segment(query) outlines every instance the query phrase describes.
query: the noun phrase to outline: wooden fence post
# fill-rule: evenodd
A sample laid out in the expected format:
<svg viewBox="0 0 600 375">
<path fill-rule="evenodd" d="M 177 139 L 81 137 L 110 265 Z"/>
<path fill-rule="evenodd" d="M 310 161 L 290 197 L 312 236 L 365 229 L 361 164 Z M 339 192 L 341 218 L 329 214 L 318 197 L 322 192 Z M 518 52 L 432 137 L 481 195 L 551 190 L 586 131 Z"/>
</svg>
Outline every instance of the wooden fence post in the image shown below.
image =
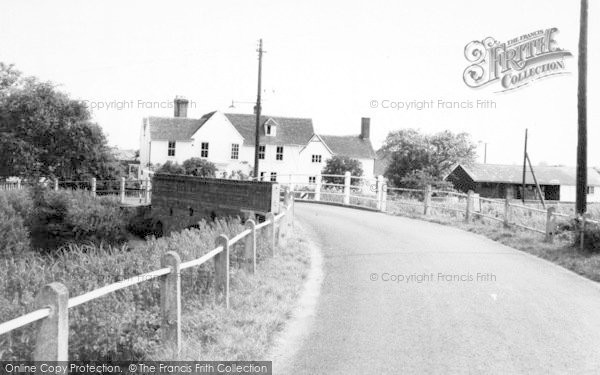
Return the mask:
<svg viewBox="0 0 600 375">
<path fill-rule="evenodd" d="M 256 271 L 256 224 L 254 220 L 247 220 L 245 224 L 245 228 L 251 230 L 250 234 L 245 237 L 245 242 L 244 255 L 245 263 L 244 263 L 246 271 L 254 274 Z"/>
<path fill-rule="evenodd" d="M 20 178 L 17 180 L 17 184 L 16 186 L 17 190 L 20 190 L 22 187 L 21 183 L 21 179 Z"/>
<path fill-rule="evenodd" d="M 97 185 L 97 181 L 96 178 L 92 178 L 91 181 L 91 192 L 92 196 L 96 196 Z"/>
<path fill-rule="evenodd" d="M 551 243 L 553 242 L 553 240 L 556 228 L 556 221 L 554 215 L 553 215 L 557 208 L 553 207 L 549 207 L 547 210 L 546 220 L 545 241 Z"/>
<path fill-rule="evenodd" d="M 322 177 L 320 171 L 319 173 L 315 178 L 315 183 L 316 183 L 314 200 L 316 201 L 320 201 L 322 184 Z"/>
<path fill-rule="evenodd" d="M 266 214 L 266 220 L 270 221 L 270 224 L 265 227 L 267 232 L 268 248 L 268 255 L 272 257 L 274 255 L 275 251 L 275 226 L 276 224 L 274 218 L 274 214 L 270 212 Z"/>
<path fill-rule="evenodd" d="M 37 308 L 50 307 L 50 315 L 41 321 L 37 334 L 33 356 L 33 361 L 68 361 L 68 306 L 69 292 L 65 285 L 55 282 L 44 286 L 36 298 L 36 304 Z"/>
<path fill-rule="evenodd" d="M 344 193 L 343 204 L 345 205 L 349 205 L 350 203 L 350 191 L 351 177 L 351 173 L 348 171 L 346 171 L 344 177 Z"/>
<path fill-rule="evenodd" d="M 59 183 L 58 179 L 55 179 L 54 182 L 54 190 L 57 191 L 59 190 Z"/>
<path fill-rule="evenodd" d="M 511 227 L 510 226 L 510 213 L 511 215 L 510 200 L 508 196 L 505 198 L 504 211 L 504 218 L 503 223 L 505 228 Z"/>
<path fill-rule="evenodd" d="M 473 198 L 474 192 L 471 190 L 469 190 L 467 196 L 467 200 L 465 218 L 465 222 L 468 223 L 470 222 L 471 214 L 473 210 Z"/>
<path fill-rule="evenodd" d="M 217 247 L 222 245 L 223 251 L 218 254 L 214 257 L 215 275 L 215 285 L 218 295 L 219 293 L 223 295 L 225 303 L 227 309 L 229 309 L 229 241 L 228 237 L 224 235 L 221 235 L 217 237 L 215 242 Z"/>
<path fill-rule="evenodd" d="M 432 193 L 432 189 L 431 185 L 427 185 L 425 188 L 424 197 L 424 215 L 430 215 L 431 197 Z"/>
<path fill-rule="evenodd" d="M 170 251 L 162 256 L 161 261 L 161 266 L 170 268 L 171 272 L 161 278 L 161 313 L 162 319 L 161 323 L 162 337 L 163 342 L 176 348 L 178 355 L 181 349 L 181 296 L 180 273 L 180 267 L 181 261 L 179 256 L 176 252 Z"/>
<path fill-rule="evenodd" d="M 125 178 L 123 177 L 121 177 L 120 186 L 120 202 L 123 203 L 125 202 Z"/>
</svg>

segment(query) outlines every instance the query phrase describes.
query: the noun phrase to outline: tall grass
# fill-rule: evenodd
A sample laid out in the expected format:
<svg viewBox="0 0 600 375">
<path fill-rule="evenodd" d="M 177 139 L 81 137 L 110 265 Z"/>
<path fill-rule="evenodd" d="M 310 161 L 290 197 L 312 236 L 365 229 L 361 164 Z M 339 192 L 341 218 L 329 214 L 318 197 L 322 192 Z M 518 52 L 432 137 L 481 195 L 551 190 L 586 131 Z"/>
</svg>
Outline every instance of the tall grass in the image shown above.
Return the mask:
<svg viewBox="0 0 600 375">
<path fill-rule="evenodd" d="M 71 296 L 76 296 L 111 283 L 160 268 L 160 258 L 166 251 L 176 251 L 184 261 L 198 258 L 214 248 L 215 238 L 222 233 L 231 237 L 245 229 L 238 219 L 218 221 L 214 223 L 201 222 L 198 229 L 185 230 L 168 238 L 150 239 L 143 245 L 133 248 L 90 245 L 69 245 L 52 256 L 33 252 L 27 252 L 18 257 L 5 257 L 0 260 L 0 266 L 4 274 L 0 281 L 0 321 L 6 321 L 36 309 L 34 303 L 36 294 L 43 285 L 55 281 L 66 284 Z M 158 280 L 151 280 L 69 310 L 70 326 L 69 358 L 75 360 L 122 360 L 145 359 L 147 354 L 157 350 L 160 336 L 159 313 L 160 300 Z M 182 278 L 182 303 L 197 306 L 213 303 L 212 286 L 213 262 L 208 262 L 202 266 L 186 271 Z M 35 338 L 35 323 L 0 337 L 0 360 L 30 360 Z M 260 235 L 258 251 L 259 259 L 264 257 L 265 239 Z M 233 266 L 235 267 L 240 251 L 239 246 L 233 249 Z"/>
</svg>

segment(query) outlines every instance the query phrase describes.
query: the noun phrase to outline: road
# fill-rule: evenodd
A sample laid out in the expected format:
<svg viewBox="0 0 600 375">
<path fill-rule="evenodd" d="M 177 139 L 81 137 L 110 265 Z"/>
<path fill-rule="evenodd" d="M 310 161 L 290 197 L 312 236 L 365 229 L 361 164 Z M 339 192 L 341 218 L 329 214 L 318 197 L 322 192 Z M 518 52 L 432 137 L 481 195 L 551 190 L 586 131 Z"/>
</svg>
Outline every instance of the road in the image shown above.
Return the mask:
<svg viewBox="0 0 600 375">
<path fill-rule="evenodd" d="M 297 203 L 295 209 L 296 220 L 309 229 L 313 238 L 322 249 L 324 277 L 314 315 L 301 342 L 285 367 L 286 374 L 450 374 L 461 373 L 534 374 L 562 373 L 600 374 L 600 287 L 595 283 L 548 262 L 474 234 L 437 224 L 342 207 Z"/>
</svg>

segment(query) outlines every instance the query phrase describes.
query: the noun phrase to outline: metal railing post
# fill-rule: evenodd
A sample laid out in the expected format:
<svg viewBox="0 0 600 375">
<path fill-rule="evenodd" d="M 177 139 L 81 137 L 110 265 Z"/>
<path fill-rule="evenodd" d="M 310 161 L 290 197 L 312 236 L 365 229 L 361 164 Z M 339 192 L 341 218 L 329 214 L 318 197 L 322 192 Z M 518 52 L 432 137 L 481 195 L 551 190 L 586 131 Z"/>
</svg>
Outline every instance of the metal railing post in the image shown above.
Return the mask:
<svg viewBox="0 0 600 375">
<path fill-rule="evenodd" d="M 33 361 L 68 361 L 68 305 L 69 293 L 66 286 L 57 282 L 45 285 L 42 289 L 36 299 L 36 304 L 39 308 L 50 307 L 50 315 L 41 321 L 37 334 L 33 356 Z"/>
<path fill-rule="evenodd" d="M 245 226 L 246 229 L 250 229 L 250 234 L 246 236 L 245 240 L 244 255 L 245 262 L 244 264 L 247 271 L 251 273 L 255 273 L 256 271 L 256 225 L 255 221 L 250 219 L 246 221 Z"/>
<path fill-rule="evenodd" d="M 322 184 L 322 177 L 320 172 L 316 177 L 315 180 L 316 184 L 314 200 L 316 201 L 320 201 Z"/>
<path fill-rule="evenodd" d="M 427 185 L 425 188 L 424 197 L 424 215 L 428 215 L 430 214 L 431 200 L 432 193 L 432 189 L 431 185 Z"/>
<path fill-rule="evenodd" d="M 387 185 L 384 181 L 382 185 L 381 200 L 381 204 L 380 209 L 382 212 L 386 212 L 387 208 Z"/>
<path fill-rule="evenodd" d="M 376 204 L 376 209 L 380 211 L 381 211 L 382 203 L 383 180 L 383 176 L 379 175 L 377 178 L 376 187 L 376 199 L 377 197 Z"/>
<path fill-rule="evenodd" d="M 226 308 L 229 309 L 229 241 L 228 237 L 224 235 L 221 235 L 217 237 L 215 242 L 217 246 L 222 246 L 224 250 L 214 257 L 215 275 L 215 286 L 217 291 L 217 295 L 220 294 L 223 296 Z"/>
<path fill-rule="evenodd" d="M 121 203 L 125 203 L 125 178 L 123 177 L 121 177 L 120 184 L 120 201 Z"/>
<path fill-rule="evenodd" d="M 473 211 L 473 198 L 474 192 L 471 190 L 469 190 L 467 196 L 467 200 L 465 216 L 465 223 L 469 223 L 471 218 L 471 214 Z"/>
<path fill-rule="evenodd" d="M 97 185 L 97 181 L 96 178 L 92 178 L 91 181 L 91 194 L 92 196 L 96 196 Z"/>
<path fill-rule="evenodd" d="M 508 196 L 505 199 L 504 209 L 504 213 L 503 222 L 505 228 L 511 227 L 510 226 L 510 213 L 511 215 L 510 200 Z"/>
<path fill-rule="evenodd" d="M 343 204 L 345 205 L 349 205 L 350 203 L 350 192 L 351 176 L 351 172 L 347 171 L 344 176 L 344 197 Z"/>
<path fill-rule="evenodd" d="M 181 349 L 181 296 L 180 273 L 180 267 L 181 261 L 179 256 L 176 252 L 170 251 L 162 256 L 161 261 L 161 266 L 171 268 L 170 273 L 162 277 L 161 282 L 161 312 L 162 320 L 161 324 L 162 336 L 162 340 L 168 345 L 176 348 L 178 355 Z"/>
<path fill-rule="evenodd" d="M 545 241 L 551 243 L 553 242 L 554 235 L 556 230 L 556 223 L 554 213 L 557 209 L 554 207 L 549 207 L 547 210 L 546 220 Z"/>
<path fill-rule="evenodd" d="M 275 226 L 276 224 L 274 218 L 274 214 L 270 212 L 266 216 L 266 220 L 270 221 L 270 224 L 265 227 L 267 232 L 268 248 L 268 254 L 269 256 L 273 256 L 275 252 Z"/>
</svg>

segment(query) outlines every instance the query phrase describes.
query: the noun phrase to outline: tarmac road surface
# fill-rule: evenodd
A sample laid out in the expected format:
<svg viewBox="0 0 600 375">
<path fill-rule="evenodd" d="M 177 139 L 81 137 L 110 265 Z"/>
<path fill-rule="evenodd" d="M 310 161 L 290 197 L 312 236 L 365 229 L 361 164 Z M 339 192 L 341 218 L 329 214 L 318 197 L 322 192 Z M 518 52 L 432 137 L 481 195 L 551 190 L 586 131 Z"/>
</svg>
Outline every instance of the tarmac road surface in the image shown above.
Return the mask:
<svg viewBox="0 0 600 375">
<path fill-rule="evenodd" d="M 349 208 L 303 203 L 297 203 L 295 209 L 296 220 L 309 230 L 322 251 L 324 276 L 312 323 L 284 369 L 286 374 L 453 374 L 457 373 L 536 374 L 600 374 L 600 288 L 597 284 L 551 263 L 468 232 L 437 224 Z"/>
</svg>

